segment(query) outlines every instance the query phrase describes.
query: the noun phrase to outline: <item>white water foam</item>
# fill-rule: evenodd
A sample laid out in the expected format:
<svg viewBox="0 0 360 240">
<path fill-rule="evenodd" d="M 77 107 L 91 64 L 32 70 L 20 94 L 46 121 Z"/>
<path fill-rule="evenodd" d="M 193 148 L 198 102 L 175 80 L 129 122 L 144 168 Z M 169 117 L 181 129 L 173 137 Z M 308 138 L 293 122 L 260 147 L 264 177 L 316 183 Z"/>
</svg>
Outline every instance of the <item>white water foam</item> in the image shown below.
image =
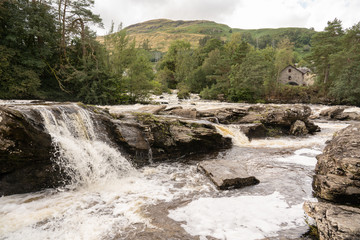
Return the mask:
<svg viewBox="0 0 360 240">
<path fill-rule="evenodd" d="M 207 181 L 204 176 L 196 171 L 196 166 L 174 165 L 164 165 L 154 167 L 145 167 L 133 176 L 129 176 L 109 182 L 105 185 L 101 184 L 95 184 L 79 187 L 75 190 L 58 192 L 54 190 L 40 193 L 13 195 L 0 198 L 0 238 L 15 240 L 22 239 L 26 236 L 31 236 L 31 239 L 58 239 L 62 240 L 73 239 L 88 239 L 92 240 L 117 238 L 117 234 L 123 234 L 120 239 L 126 239 L 126 232 L 137 224 L 143 224 L 149 228 L 153 228 L 151 221 L 144 213 L 142 207 L 158 203 L 163 201 L 168 202 L 178 198 L 184 198 L 192 192 L 205 193 L 215 190 L 213 186 Z M 183 184 L 181 188 L 173 187 L 179 183 Z"/>
<path fill-rule="evenodd" d="M 296 150 L 294 153 L 294 155 L 283 157 L 277 158 L 276 161 L 278 161 L 288 163 L 301 165 L 315 167 L 315 166 L 317 162 L 316 155 L 318 155 L 322 153 L 322 151 L 316 150 L 314 149 L 304 148 L 302 149 Z"/>
<path fill-rule="evenodd" d="M 201 198 L 192 202 L 181 208 L 170 210 L 169 217 L 177 221 L 186 221 L 182 226 L 192 236 L 199 235 L 206 239 L 205 236 L 211 236 L 215 238 L 227 240 L 246 240 L 259 239 L 277 236 L 276 232 L 281 230 L 294 228 L 306 225 L 303 218 L 304 214 L 301 204 L 290 206 L 278 192 L 274 192 L 273 194 L 265 196 L 244 196 L 224 198 Z"/>
</svg>

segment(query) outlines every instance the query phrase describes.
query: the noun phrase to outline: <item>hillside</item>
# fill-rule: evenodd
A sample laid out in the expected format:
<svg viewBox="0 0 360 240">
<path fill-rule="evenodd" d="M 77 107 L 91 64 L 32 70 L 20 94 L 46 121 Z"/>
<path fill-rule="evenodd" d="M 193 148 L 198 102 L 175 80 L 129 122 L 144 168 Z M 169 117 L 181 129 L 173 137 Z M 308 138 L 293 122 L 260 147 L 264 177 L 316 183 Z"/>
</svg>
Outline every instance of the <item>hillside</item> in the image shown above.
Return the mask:
<svg viewBox="0 0 360 240">
<path fill-rule="evenodd" d="M 311 37 L 315 32 L 315 30 L 303 28 L 290 28 L 268 29 L 254 29 L 250 30 L 242 29 L 233 29 L 226 25 L 204 20 L 185 21 L 179 20 L 175 21 L 166 19 L 156 19 L 132 25 L 125 28 L 128 35 L 135 38 L 137 45 L 142 44 L 143 42 L 148 40 L 151 48 L 157 51 L 166 52 L 172 41 L 180 39 L 189 41 L 193 47 L 197 47 L 200 40 L 207 36 L 216 37 L 225 40 L 229 39 L 233 33 L 240 33 L 244 39 L 251 44 L 260 48 L 263 48 L 269 45 L 275 46 L 283 38 L 288 37 L 291 41 L 295 43 L 295 46 L 300 53 L 307 50 Z M 101 37 L 99 39 L 101 42 Z"/>
</svg>

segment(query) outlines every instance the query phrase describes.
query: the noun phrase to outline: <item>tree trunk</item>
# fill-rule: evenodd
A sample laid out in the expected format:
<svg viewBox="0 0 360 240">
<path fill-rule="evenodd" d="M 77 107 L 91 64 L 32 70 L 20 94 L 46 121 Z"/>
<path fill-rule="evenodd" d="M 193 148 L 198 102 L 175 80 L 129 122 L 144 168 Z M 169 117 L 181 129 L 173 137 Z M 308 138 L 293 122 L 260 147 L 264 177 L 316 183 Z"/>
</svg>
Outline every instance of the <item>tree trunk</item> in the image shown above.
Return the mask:
<svg viewBox="0 0 360 240">
<path fill-rule="evenodd" d="M 329 74 L 330 68 L 330 64 L 328 64 L 325 70 L 324 84 L 326 84 L 328 81 Z"/>
</svg>

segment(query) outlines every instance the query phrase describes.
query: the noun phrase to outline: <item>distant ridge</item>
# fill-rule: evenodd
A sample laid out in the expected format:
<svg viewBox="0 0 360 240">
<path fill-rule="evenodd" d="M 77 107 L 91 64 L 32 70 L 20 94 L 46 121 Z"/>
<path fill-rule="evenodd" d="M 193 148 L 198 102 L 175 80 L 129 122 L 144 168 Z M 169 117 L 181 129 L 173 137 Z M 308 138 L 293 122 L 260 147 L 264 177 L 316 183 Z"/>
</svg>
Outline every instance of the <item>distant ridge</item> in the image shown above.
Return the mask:
<svg viewBox="0 0 360 240">
<path fill-rule="evenodd" d="M 181 39 L 189 41 L 193 47 L 197 47 L 200 40 L 207 36 L 219 38 L 225 41 L 229 39 L 233 33 L 239 33 L 243 35 L 244 39 L 253 45 L 264 46 L 272 44 L 273 45 L 282 39 L 287 37 L 293 42 L 297 48 L 302 48 L 310 44 L 311 36 L 316 32 L 312 29 L 301 28 L 255 29 L 248 30 L 232 28 L 224 24 L 220 24 L 213 21 L 203 20 L 191 20 L 187 21 L 181 20 L 159 19 L 151 20 L 131 25 L 125 28 L 127 34 L 135 39 L 137 45 L 141 45 L 144 41 L 148 41 L 151 48 L 157 51 L 166 52 L 172 41 Z"/>
</svg>

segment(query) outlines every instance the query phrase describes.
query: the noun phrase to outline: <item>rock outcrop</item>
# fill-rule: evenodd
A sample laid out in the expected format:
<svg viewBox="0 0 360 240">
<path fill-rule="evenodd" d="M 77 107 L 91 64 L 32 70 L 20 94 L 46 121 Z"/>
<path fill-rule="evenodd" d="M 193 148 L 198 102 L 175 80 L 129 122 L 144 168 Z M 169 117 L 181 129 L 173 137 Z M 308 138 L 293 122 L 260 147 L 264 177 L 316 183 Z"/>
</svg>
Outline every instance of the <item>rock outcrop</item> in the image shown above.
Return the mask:
<svg viewBox="0 0 360 240">
<path fill-rule="evenodd" d="M 202 119 L 221 124 L 256 124 L 256 127 L 253 127 L 247 136 L 250 138 L 271 136 L 276 135 L 304 135 L 320 131 L 319 127 L 309 120 L 309 116 L 311 115 L 311 111 L 310 107 L 303 105 L 295 105 L 291 106 L 285 105 L 252 105 L 247 107 L 225 108 L 220 108 L 197 111 L 196 109 L 179 109 L 179 108 L 168 110 L 160 111 L 159 114 L 170 115 L 174 115 L 182 117 Z M 258 128 L 259 132 L 254 131 Z"/>
<path fill-rule="evenodd" d="M 175 118 L 156 117 L 155 115 L 147 113 L 137 113 L 118 115 L 118 119 L 102 110 L 95 107 L 69 104 L 64 107 L 60 105 L 46 107 L 51 113 L 53 118 L 62 117 L 62 121 L 67 120 L 66 114 L 76 115 L 79 110 L 79 106 L 86 109 L 91 117 L 98 140 L 105 141 L 122 151 L 125 156 L 138 166 L 142 166 L 152 161 L 173 161 L 191 155 L 209 153 L 231 147 L 231 140 L 220 135 L 213 125 L 194 121 L 182 120 Z M 52 144 L 52 139 L 43 124 L 43 119 L 39 110 L 34 110 L 31 105 L 19 107 L 0 107 L 0 196 L 5 195 L 37 191 L 47 188 L 63 185 L 70 178 L 52 161 L 56 156 L 56 150 Z M 157 112 L 164 107 L 151 108 L 142 110 Z"/>
<path fill-rule="evenodd" d="M 8 108 L 0 107 L 0 196 L 5 195 L 35 191 L 45 188 L 56 186 L 59 180 L 58 170 L 54 166 L 51 160 L 53 149 L 50 135 L 46 133 L 40 124 L 32 121 L 20 112 L 16 110 Z"/>
<path fill-rule="evenodd" d="M 323 199 L 336 202 L 344 202 L 356 204 L 360 204 L 360 124 L 353 124 L 338 132 L 327 145 L 321 155 L 317 156 L 318 161 L 316 166 L 313 187 L 317 196 Z"/>
<path fill-rule="evenodd" d="M 316 221 L 320 240 L 356 240 L 360 239 L 360 210 L 359 208 L 343 205 L 338 205 L 329 203 L 317 202 L 305 202 L 304 207 L 305 212 Z"/>
<path fill-rule="evenodd" d="M 231 139 L 225 138 L 217 132 L 215 127 L 210 124 L 195 122 L 197 121 L 182 120 L 175 118 L 167 118 L 144 113 L 134 113 L 120 120 L 112 120 L 116 128 L 117 139 L 121 141 L 127 148 L 133 157 L 133 161 L 139 166 L 146 164 L 150 161 L 175 161 L 180 157 L 184 157 L 195 154 L 210 153 L 231 147 Z"/>
<path fill-rule="evenodd" d="M 343 106 L 335 106 L 324 109 L 320 112 L 319 116 L 330 120 L 350 120 L 359 121 L 360 119 L 360 115 L 358 112 L 354 112 L 347 108 Z"/>
<path fill-rule="evenodd" d="M 328 142 L 322 154 L 317 157 L 318 161 L 316 167 L 313 182 L 313 188 L 316 196 L 321 199 L 328 201 L 315 203 L 305 202 L 304 209 L 308 215 L 315 219 L 319 231 L 320 239 L 360 239 L 360 145 L 360 123 L 353 124 L 335 134 L 332 140 Z"/>
<path fill-rule="evenodd" d="M 259 181 L 256 177 L 248 175 L 248 174 L 244 167 L 238 164 L 236 164 L 230 161 L 222 160 L 216 161 L 204 161 L 198 164 L 198 170 L 205 173 L 209 178 L 220 190 L 224 190 L 240 188 L 247 186 L 255 185 L 259 183 Z"/>
</svg>

